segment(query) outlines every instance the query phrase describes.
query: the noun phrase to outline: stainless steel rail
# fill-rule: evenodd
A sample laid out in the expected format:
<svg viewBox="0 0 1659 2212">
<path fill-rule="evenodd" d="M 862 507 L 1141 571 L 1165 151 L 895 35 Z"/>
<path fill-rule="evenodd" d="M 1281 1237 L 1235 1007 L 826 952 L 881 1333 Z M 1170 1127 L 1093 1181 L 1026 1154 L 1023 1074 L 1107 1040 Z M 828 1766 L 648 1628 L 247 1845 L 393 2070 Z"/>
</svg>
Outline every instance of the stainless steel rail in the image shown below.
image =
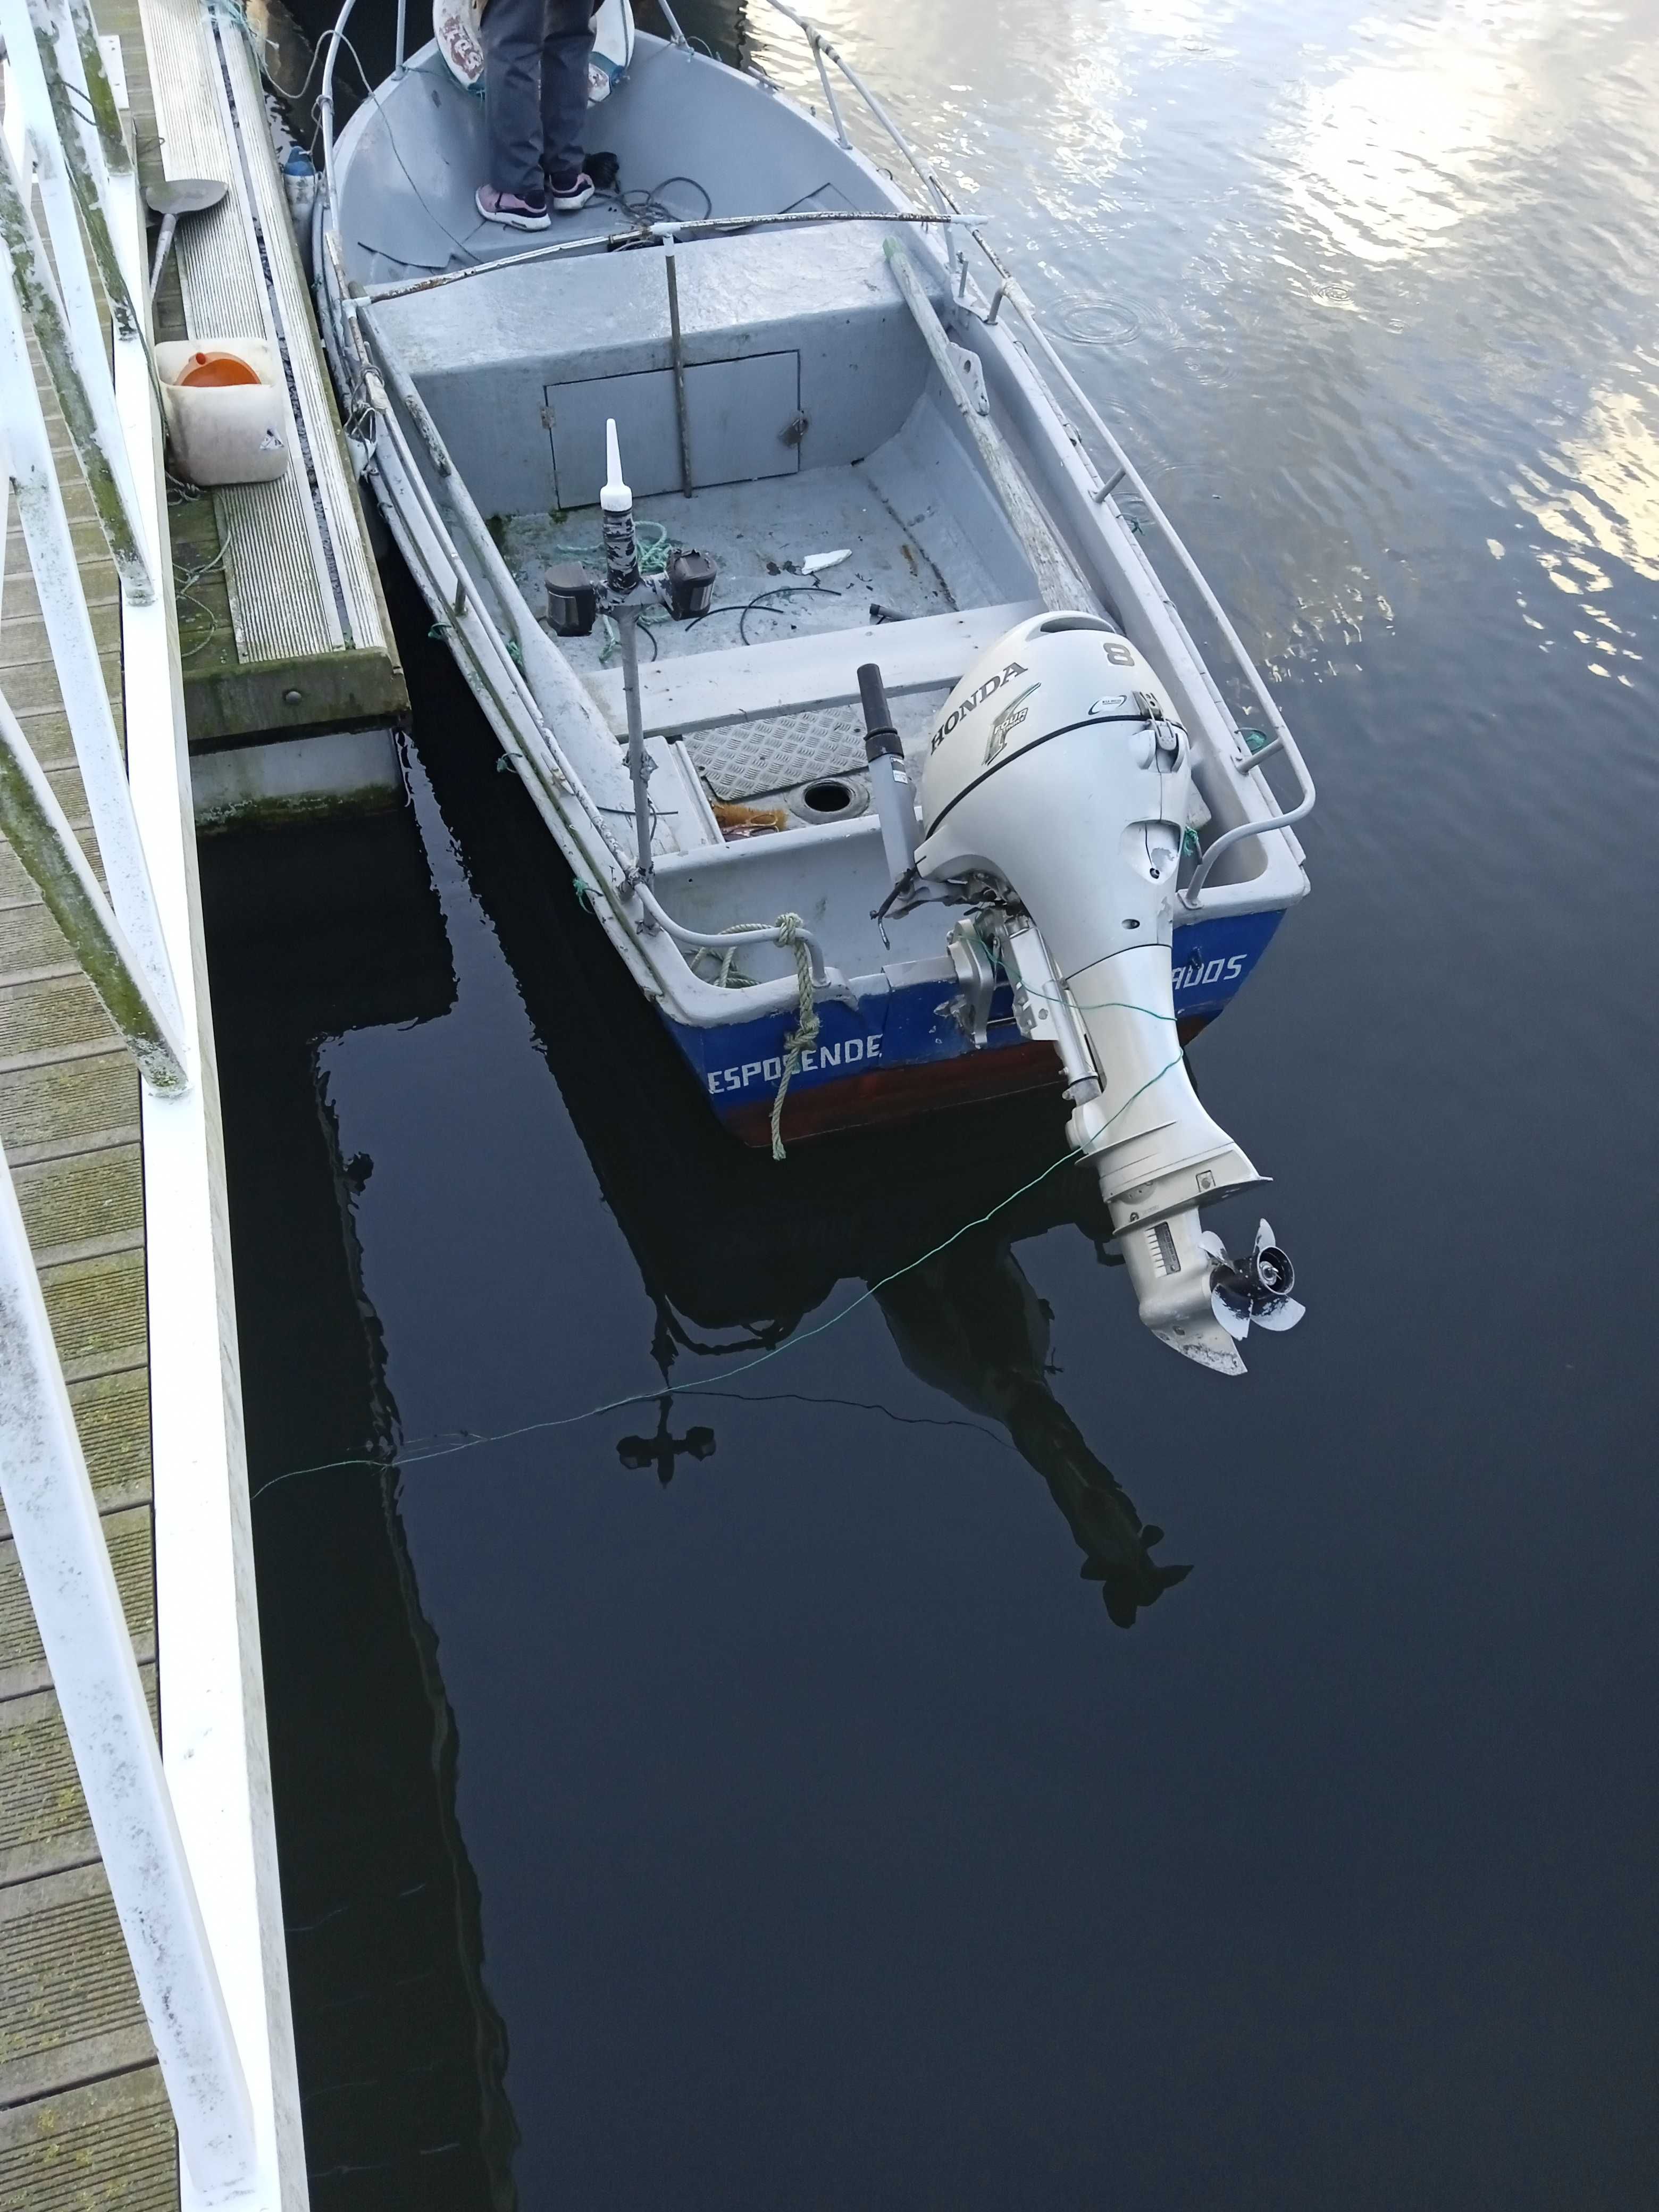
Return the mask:
<svg viewBox="0 0 1659 2212">
<path fill-rule="evenodd" d="M 988 301 L 981 294 L 980 320 L 994 326 L 1005 302 L 1013 308 L 1036 349 L 1109 453 L 1115 474 L 1100 477 L 1095 499 L 1103 507 L 1121 483 L 1127 482 L 1199 597 L 1274 732 L 1270 745 L 1251 755 L 1240 731 L 1236 765 L 1248 773 L 1273 811 L 1268 819 L 1237 825 L 1212 841 L 1182 897 L 1188 911 L 1203 911 L 1202 889 L 1221 855 L 1246 840 L 1287 831 L 1312 812 L 1316 789 L 1291 732 L 1252 658 L 1198 564 L 1143 478 L 1048 337 L 1018 280 L 988 242 L 981 229 L 957 209 L 879 100 L 812 22 L 781 0 L 768 3 L 802 32 L 820 77 L 840 144 L 851 146 L 841 111 L 832 95 L 825 62 L 835 64 L 945 216 L 964 223 L 996 275 L 996 285 Z M 1285 808 L 1261 771 L 1262 763 L 1277 754 L 1286 759 L 1298 781 L 1293 805 Z M 1087 449 L 1049 380 L 1026 352 L 1032 372 L 1075 447 L 1086 457 Z M 966 258 L 959 264 L 958 299 L 968 305 Z"/>
</svg>

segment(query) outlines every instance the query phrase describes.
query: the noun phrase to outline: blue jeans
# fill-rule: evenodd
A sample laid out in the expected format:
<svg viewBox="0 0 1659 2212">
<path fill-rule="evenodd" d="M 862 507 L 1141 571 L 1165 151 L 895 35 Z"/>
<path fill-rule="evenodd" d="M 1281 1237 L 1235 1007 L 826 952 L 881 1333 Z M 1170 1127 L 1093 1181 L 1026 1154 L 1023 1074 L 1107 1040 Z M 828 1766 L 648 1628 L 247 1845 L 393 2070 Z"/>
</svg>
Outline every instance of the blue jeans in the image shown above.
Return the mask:
<svg viewBox="0 0 1659 2212">
<path fill-rule="evenodd" d="M 489 181 L 501 190 L 523 197 L 541 198 L 546 174 L 565 180 L 581 169 L 582 136 L 588 101 L 587 70 L 593 40 L 588 0 L 490 0 L 480 27 L 486 56 L 485 88 L 490 166 Z"/>
</svg>

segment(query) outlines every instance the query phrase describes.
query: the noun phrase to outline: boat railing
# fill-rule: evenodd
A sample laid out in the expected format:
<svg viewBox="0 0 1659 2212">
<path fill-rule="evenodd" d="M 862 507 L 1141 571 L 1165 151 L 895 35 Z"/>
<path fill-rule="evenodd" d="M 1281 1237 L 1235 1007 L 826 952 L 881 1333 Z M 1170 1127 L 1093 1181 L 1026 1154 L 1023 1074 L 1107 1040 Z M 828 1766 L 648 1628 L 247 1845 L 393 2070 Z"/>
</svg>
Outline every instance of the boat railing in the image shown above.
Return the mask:
<svg viewBox="0 0 1659 2212">
<path fill-rule="evenodd" d="M 120 585 L 125 649 L 138 636 L 172 652 L 157 583 L 166 556 L 153 493 L 147 506 L 137 485 L 155 481 L 159 447 L 143 265 L 144 227 L 136 173 L 87 0 L 0 0 L 0 29 L 11 75 L 0 172 L 0 541 L 13 498 L 107 890 L 101 887 L 15 713 L 0 697 L 0 826 L 156 1097 L 185 1104 L 200 1091 L 120 735 L 117 730 L 29 347 L 37 348 Z M 264 2169 L 242 2058 L 152 1722 L 10 1167 L 0 1159 L 0 1493 L 192 2184 L 204 2199 L 264 2187 Z M 37 190 L 51 254 L 33 212 Z"/>
<path fill-rule="evenodd" d="M 1140 473 L 1048 335 L 1024 288 L 975 222 L 963 214 L 870 85 L 811 19 L 782 0 L 766 2 L 799 31 L 809 49 L 838 144 L 856 153 L 835 77 L 849 88 L 924 191 L 939 216 L 957 298 L 988 327 L 996 326 L 1006 307 L 1019 320 L 1020 334 L 1014 341 L 1068 441 L 1093 479 L 1091 496 L 1103 509 L 1126 485 L 1190 586 L 1267 726 L 1266 744 L 1254 745 L 1212 682 L 1208 686 L 1233 732 L 1235 770 L 1250 781 L 1264 810 L 1262 816 L 1224 830 L 1209 842 L 1181 897 L 1188 912 L 1206 911 L 1205 887 L 1222 857 L 1245 842 L 1290 831 L 1313 811 L 1316 795 L 1313 779 L 1279 708 L 1236 627 L 1189 550 Z M 347 0 L 331 33 L 319 105 L 330 220 L 333 219 L 333 70 L 356 0 Z M 1136 543 L 1164 602 L 1164 611 L 1207 676 L 1207 666 L 1139 535 Z M 956 234 L 963 227 L 986 260 L 992 280 L 988 293 L 976 279 Z M 1274 758 L 1285 761 L 1296 781 L 1290 805 L 1282 802 L 1265 771 Z M 1072 414 L 1077 412 L 1103 453 L 1107 469 L 1098 467 Z M 678 47 L 689 43 L 665 0 L 657 0 Z M 399 0 L 396 71 L 403 73 L 404 7 Z"/>
<path fill-rule="evenodd" d="M 1233 766 L 1250 778 L 1269 811 L 1267 817 L 1230 828 L 1211 841 L 1182 896 L 1189 911 L 1201 911 L 1203 888 L 1222 855 L 1243 842 L 1289 830 L 1312 812 L 1316 787 L 1294 738 L 1249 651 L 1201 569 L 1135 465 L 1052 343 L 1023 288 L 976 223 L 965 226 L 989 266 L 994 282 L 988 295 L 973 279 L 965 254 L 957 248 L 953 222 L 962 212 L 881 101 L 817 27 L 783 0 L 768 0 L 768 4 L 799 30 L 812 56 L 838 144 L 855 151 L 830 72 L 832 67 L 854 92 L 941 214 L 958 301 L 974 307 L 988 327 L 996 325 L 1006 305 L 1020 319 L 1022 350 L 1069 441 L 1094 475 L 1093 498 L 1103 507 L 1127 484 L 1195 592 L 1270 728 L 1267 743 L 1254 750 L 1232 716 L 1237 750 Z M 1111 473 L 1097 469 L 1054 381 L 1054 378 L 1106 452 Z M 1292 804 L 1284 806 L 1263 772 L 1267 762 L 1282 757 L 1297 781 Z M 1185 635 L 1187 627 L 1165 591 L 1166 610 Z M 1042 359 L 1034 362 L 1025 339 Z"/>
</svg>

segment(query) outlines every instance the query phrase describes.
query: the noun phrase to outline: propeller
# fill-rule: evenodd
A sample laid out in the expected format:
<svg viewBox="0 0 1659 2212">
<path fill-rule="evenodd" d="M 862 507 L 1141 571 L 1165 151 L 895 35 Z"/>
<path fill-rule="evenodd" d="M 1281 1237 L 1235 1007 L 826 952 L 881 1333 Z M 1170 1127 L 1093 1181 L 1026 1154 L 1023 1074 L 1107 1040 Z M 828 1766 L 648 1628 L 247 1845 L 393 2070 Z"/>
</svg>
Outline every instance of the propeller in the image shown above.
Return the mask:
<svg viewBox="0 0 1659 2212">
<path fill-rule="evenodd" d="M 1288 1255 L 1274 1243 L 1271 1226 L 1265 1218 L 1260 1222 L 1252 1249 L 1243 1263 L 1234 1261 L 1218 1236 L 1206 1230 L 1201 1242 L 1217 1264 L 1212 1278 L 1212 1306 L 1217 1320 L 1235 1340 L 1243 1341 L 1252 1323 L 1273 1332 L 1287 1331 L 1302 1320 L 1306 1309 L 1291 1295 L 1296 1277 Z"/>
</svg>

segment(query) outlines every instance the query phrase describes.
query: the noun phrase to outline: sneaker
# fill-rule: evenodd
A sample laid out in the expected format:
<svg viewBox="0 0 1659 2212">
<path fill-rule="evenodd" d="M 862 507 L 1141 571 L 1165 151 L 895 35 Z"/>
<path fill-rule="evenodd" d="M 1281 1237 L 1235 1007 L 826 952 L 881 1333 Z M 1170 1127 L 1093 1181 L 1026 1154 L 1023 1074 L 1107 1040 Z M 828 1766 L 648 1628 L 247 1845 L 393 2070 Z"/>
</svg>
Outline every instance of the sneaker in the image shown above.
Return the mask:
<svg viewBox="0 0 1659 2212">
<path fill-rule="evenodd" d="M 532 199 L 486 185 L 477 191 L 476 205 L 486 221 L 526 231 L 544 230 L 550 227 L 544 199 Z"/>
<path fill-rule="evenodd" d="M 560 214 L 572 214 L 586 207 L 595 193 L 594 180 L 584 170 L 560 178 L 548 177 L 548 191 L 553 210 Z"/>
</svg>

